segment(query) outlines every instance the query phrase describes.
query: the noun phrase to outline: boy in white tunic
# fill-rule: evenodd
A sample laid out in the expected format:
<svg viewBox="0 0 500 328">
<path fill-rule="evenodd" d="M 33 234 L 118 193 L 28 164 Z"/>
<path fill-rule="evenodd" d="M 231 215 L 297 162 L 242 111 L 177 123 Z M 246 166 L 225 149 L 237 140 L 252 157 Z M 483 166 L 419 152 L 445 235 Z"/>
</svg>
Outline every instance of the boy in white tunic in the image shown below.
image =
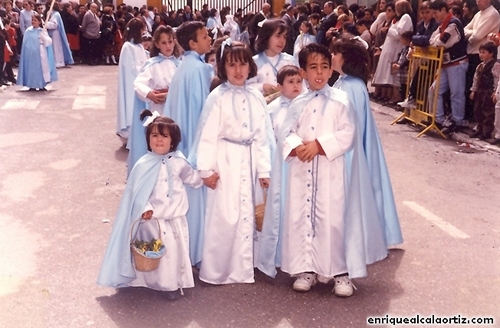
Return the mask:
<svg viewBox="0 0 500 328">
<path fill-rule="evenodd" d="M 344 243 L 344 211 L 346 199 L 345 164 L 344 155 L 352 146 L 355 133 L 354 118 L 346 93 L 331 88 L 326 84 L 332 73 L 331 55 L 326 47 L 318 44 L 310 44 L 303 48 L 299 54 L 299 61 L 302 76 L 309 84 L 308 92 L 294 101 L 283 125 L 283 129 L 288 131 L 283 141 L 283 157 L 288 163 L 286 195 L 285 212 L 282 234 L 283 238 L 281 270 L 297 277 L 292 288 L 297 291 L 308 291 L 318 280 L 325 283 L 335 277 L 334 293 L 338 296 L 350 296 L 353 292 L 353 286 L 348 277 Z"/>
</svg>

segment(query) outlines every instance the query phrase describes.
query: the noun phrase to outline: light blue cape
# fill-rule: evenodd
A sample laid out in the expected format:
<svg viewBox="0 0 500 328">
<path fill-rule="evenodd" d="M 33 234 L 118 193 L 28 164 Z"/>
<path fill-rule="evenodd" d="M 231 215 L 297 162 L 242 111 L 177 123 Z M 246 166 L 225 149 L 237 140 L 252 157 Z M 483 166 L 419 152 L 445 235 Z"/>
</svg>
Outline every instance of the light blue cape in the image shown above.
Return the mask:
<svg viewBox="0 0 500 328">
<path fill-rule="evenodd" d="M 33 28 L 31 25 L 24 33 L 22 45 L 22 50 L 20 58 L 18 71 L 17 84 L 31 88 L 44 88 L 47 84 L 44 79 L 42 68 L 40 50 L 40 41 L 39 39 L 42 28 Z M 46 47 L 50 73 L 51 78 L 51 82 L 57 81 L 58 77 L 55 65 L 52 45 Z"/>
<path fill-rule="evenodd" d="M 185 158 L 179 150 L 165 155 L 160 155 L 150 152 L 140 158 L 134 167 L 129 177 L 119 206 L 100 271 L 97 282 L 100 285 L 112 287 L 125 287 L 129 283 L 136 278 L 135 270 L 132 261 L 130 246 L 131 229 L 134 222 L 142 216 L 148 201 L 156 184 L 162 161 L 165 157 L 172 157 Z M 131 235 L 135 235 L 138 226 L 137 224 Z"/>
<path fill-rule="evenodd" d="M 64 58 L 64 61 L 66 65 L 70 65 L 74 64 L 74 62 L 70 48 L 67 38 L 66 33 L 64 28 L 64 24 L 61 17 L 60 13 L 58 11 L 54 11 L 52 14 L 51 19 L 53 18 L 57 22 L 57 26 L 59 33 L 61 37 L 62 46 Z M 51 38 L 53 37 L 53 30 L 48 30 L 48 32 Z"/>
<path fill-rule="evenodd" d="M 163 114 L 171 118 L 179 125 L 182 135 L 182 139 L 178 147 L 184 154 L 189 154 L 192 148 L 201 111 L 209 93 L 210 85 L 213 74 L 213 67 L 204 61 L 204 57 L 193 51 L 186 51 L 180 64 L 172 79 Z M 189 210 L 187 214 L 187 218 L 189 229 L 190 251 L 190 257 L 193 265 L 201 262 L 203 241 L 205 211 L 206 187 L 196 189 L 186 186 L 189 203 Z"/>
</svg>

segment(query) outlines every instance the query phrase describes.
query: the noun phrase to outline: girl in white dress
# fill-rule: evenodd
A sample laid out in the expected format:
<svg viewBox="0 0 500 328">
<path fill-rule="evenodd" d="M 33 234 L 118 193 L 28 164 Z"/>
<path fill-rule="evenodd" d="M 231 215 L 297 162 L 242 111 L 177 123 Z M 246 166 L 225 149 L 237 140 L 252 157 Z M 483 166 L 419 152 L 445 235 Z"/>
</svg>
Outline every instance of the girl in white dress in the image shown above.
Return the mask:
<svg viewBox="0 0 500 328">
<path fill-rule="evenodd" d="M 127 163 L 129 172 L 140 157 L 147 153 L 147 146 L 144 137 L 144 130 L 143 123 L 139 118 L 140 113 L 144 108 L 144 104 L 152 112 L 156 111 L 162 115 L 169 87 L 173 76 L 180 62 L 178 58 L 180 54 L 180 47 L 177 43 L 175 37 L 175 33 L 170 26 L 159 26 L 156 30 L 153 38 L 151 54 L 151 58 L 147 60 L 141 71 L 134 81 L 134 87 L 136 95 L 141 101 L 135 101 L 131 130 L 128 142 L 129 153 Z"/>
<path fill-rule="evenodd" d="M 395 4 L 396 17 L 394 18 L 394 22 L 388 30 L 386 38 L 381 48 L 380 58 L 373 78 L 372 84 L 377 85 L 384 85 L 388 87 L 385 97 L 389 103 L 394 104 L 400 101 L 399 94 L 400 81 L 397 72 L 393 73 L 391 69 L 393 63 L 397 62 L 398 56 L 404 46 L 400 41 L 401 36 L 404 32 L 413 31 L 413 23 L 410 14 L 412 10 L 408 1 L 404 0 L 398 0 Z"/>
<path fill-rule="evenodd" d="M 200 119 L 195 145 L 197 157 L 197 167 L 204 182 L 208 186 L 204 247 L 199 277 L 203 281 L 213 284 L 246 283 L 254 283 L 254 236 L 256 232 L 254 219 L 255 191 L 258 187 L 267 188 L 269 183 L 272 129 L 266 110 L 266 103 L 261 93 L 247 86 L 247 78 L 257 75 L 257 68 L 252 59 L 251 52 L 244 43 L 225 40 L 217 52 L 218 66 L 218 76 L 223 83 L 212 91 L 208 97 Z"/>
<path fill-rule="evenodd" d="M 316 39 L 314 35 L 314 31 L 312 25 L 309 21 L 303 21 L 300 26 L 300 34 L 297 38 L 294 44 L 293 54 L 294 58 L 298 61 L 298 54 L 302 48 L 311 43 L 315 43 Z"/>
<path fill-rule="evenodd" d="M 194 287 L 194 283 L 189 254 L 189 237 L 186 216 L 189 206 L 184 184 L 197 188 L 202 187 L 202 181 L 197 171 L 191 167 L 181 152 L 176 150 L 182 136 L 178 126 L 173 120 L 145 110 L 141 115 L 147 127 L 146 136 L 149 152 L 138 160 L 129 177 L 116 219 L 98 280 L 99 284 L 112 287 L 123 287 L 128 286 L 145 287 L 164 292 L 163 297 L 172 300 L 178 298 L 183 293 L 182 289 Z M 132 265 L 128 243 L 137 239 L 147 241 L 159 238 L 159 227 L 161 232 L 160 238 L 166 250 L 156 270 L 147 272 L 137 271 Z M 142 218 L 139 224 L 134 224 L 138 218 Z M 133 225 L 132 236 L 137 235 L 130 240 Z"/>
<path fill-rule="evenodd" d="M 257 75 L 248 81 L 249 85 L 257 89 L 266 96 L 278 92 L 277 81 L 277 73 L 284 65 L 294 65 L 298 67 L 298 64 L 294 57 L 286 53 L 282 53 L 287 41 L 288 28 L 282 20 L 278 19 L 266 20 L 260 29 L 255 46 L 258 53 L 253 58 L 258 69 Z"/>
</svg>

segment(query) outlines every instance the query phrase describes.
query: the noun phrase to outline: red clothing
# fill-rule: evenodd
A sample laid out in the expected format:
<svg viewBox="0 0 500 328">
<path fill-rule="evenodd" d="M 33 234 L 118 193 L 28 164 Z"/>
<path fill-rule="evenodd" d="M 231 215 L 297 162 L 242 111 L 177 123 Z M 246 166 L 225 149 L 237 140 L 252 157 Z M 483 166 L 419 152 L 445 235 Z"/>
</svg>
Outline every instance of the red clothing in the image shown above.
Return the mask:
<svg viewBox="0 0 500 328">
<path fill-rule="evenodd" d="M 7 40 L 11 48 L 13 48 L 17 45 L 16 36 L 16 30 L 13 28 L 9 26 L 6 26 L 5 29 L 8 35 L 8 40 Z"/>
</svg>

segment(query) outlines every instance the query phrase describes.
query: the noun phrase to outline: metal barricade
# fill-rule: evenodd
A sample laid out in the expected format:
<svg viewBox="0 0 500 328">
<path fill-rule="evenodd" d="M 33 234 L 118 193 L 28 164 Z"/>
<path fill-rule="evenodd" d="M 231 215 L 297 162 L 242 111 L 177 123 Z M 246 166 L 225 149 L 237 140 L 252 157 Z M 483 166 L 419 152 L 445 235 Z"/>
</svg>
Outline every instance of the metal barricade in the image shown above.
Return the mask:
<svg viewBox="0 0 500 328">
<path fill-rule="evenodd" d="M 412 108 L 406 108 L 403 114 L 393 121 L 391 125 L 402 119 L 406 119 L 425 129 L 417 135 L 417 138 L 431 130 L 437 131 L 444 139 L 448 138 L 441 131 L 436 124 L 435 120 L 438 98 L 439 86 L 444 48 L 440 47 L 414 47 L 414 52 L 409 64 L 409 71 L 407 83 L 406 98 L 408 98 L 411 82 L 416 83 L 417 87 L 417 91 L 414 97 L 416 105 Z"/>
</svg>

